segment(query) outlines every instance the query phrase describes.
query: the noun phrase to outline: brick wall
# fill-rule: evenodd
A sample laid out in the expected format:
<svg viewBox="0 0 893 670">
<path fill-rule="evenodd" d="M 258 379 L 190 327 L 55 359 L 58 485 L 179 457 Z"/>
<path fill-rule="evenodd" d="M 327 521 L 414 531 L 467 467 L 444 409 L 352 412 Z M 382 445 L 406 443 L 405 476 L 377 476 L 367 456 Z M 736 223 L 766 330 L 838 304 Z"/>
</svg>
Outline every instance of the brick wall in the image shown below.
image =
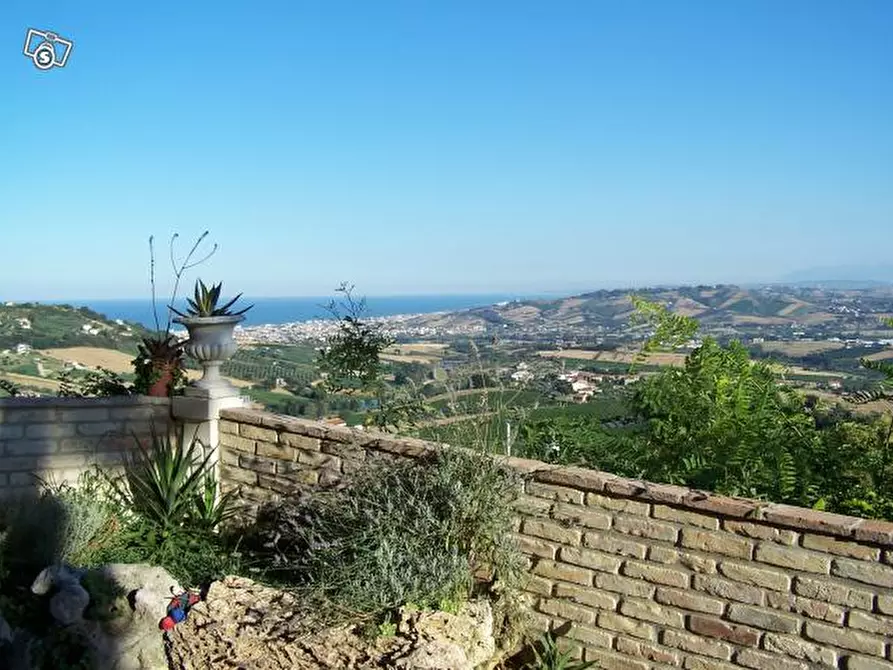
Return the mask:
<svg viewBox="0 0 893 670">
<path fill-rule="evenodd" d="M 525 490 L 518 507 L 517 541 L 530 562 L 528 586 L 540 629 L 555 629 L 573 642 L 578 653 L 607 670 L 654 670 L 672 668 L 688 670 L 806 670 L 816 668 L 855 670 L 893 670 L 893 525 L 787 506 L 718 496 L 679 487 L 629 480 L 594 471 L 508 458 L 508 464 L 526 474 Z M 370 459 L 385 456 L 413 457 L 437 446 L 410 439 L 399 439 L 248 410 L 224 411 L 221 424 L 222 474 L 227 489 L 241 484 L 244 502 L 251 507 L 300 485 L 335 482 Z"/>
<path fill-rule="evenodd" d="M 142 439 L 150 436 L 152 422 L 161 432 L 169 426 L 170 403 L 168 399 L 140 397 L 84 398 L 18 398 L 0 399 L 0 494 L 25 492 L 36 488 L 35 475 L 45 480 L 72 481 L 83 471 L 96 464 L 112 467 L 120 464 L 125 452 L 134 447 L 133 432 Z"/>
</svg>

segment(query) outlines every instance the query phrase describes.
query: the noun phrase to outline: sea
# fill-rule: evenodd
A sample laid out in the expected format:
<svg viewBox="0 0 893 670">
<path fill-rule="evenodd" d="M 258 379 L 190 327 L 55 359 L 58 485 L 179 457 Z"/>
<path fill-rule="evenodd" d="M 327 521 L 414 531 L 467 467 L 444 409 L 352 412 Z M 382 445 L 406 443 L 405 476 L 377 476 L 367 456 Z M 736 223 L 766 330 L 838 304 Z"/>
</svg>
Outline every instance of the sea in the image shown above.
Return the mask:
<svg viewBox="0 0 893 670">
<path fill-rule="evenodd" d="M 484 294 L 458 295 L 370 296 L 366 298 L 364 314 L 370 317 L 380 317 L 409 314 L 419 314 L 462 310 L 519 300 L 543 298 L 548 295 Z M 245 314 L 244 326 L 257 325 L 273 325 L 333 318 L 327 309 L 333 298 L 329 297 L 298 297 L 252 298 L 244 297 L 237 303 L 246 308 L 250 303 L 255 306 Z M 88 307 L 112 320 L 116 319 L 143 324 L 148 327 L 155 327 L 151 299 L 58 300 L 56 304 L 65 304 Z M 158 316 L 163 327 L 167 317 L 166 301 L 158 300 Z M 177 301 L 176 308 L 185 311 L 185 302 Z M 555 294 L 547 294 L 553 298 Z"/>
</svg>

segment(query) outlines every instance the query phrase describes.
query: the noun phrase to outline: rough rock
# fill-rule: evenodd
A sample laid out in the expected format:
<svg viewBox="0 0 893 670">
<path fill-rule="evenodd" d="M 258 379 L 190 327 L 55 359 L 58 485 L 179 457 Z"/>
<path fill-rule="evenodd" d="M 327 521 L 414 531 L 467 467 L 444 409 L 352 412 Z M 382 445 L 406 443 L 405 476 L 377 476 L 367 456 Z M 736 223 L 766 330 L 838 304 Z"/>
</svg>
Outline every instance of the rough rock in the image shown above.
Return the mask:
<svg viewBox="0 0 893 670">
<path fill-rule="evenodd" d="M 79 586 L 85 571 L 73 568 L 64 564 L 56 564 L 48 567 L 41 571 L 32 584 L 31 589 L 32 593 L 39 595 L 45 595 L 55 588 L 62 589 L 67 586 L 74 585 Z"/>
<path fill-rule="evenodd" d="M 0 615 L 0 646 L 6 643 L 12 642 L 13 638 L 13 633 L 11 628 L 8 623 L 5 619 L 1 613 Z"/>
<path fill-rule="evenodd" d="M 83 615 L 90 602 L 90 594 L 78 583 L 66 583 L 57 593 L 52 596 L 49 606 L 51 615 L 61 626 L 68 626 L 83 621 Z"/>
<path fill-rule="evenodd" d="M 495 651 L 492 613 L 486 601 L 469 603 L 457 613 L 401 611 L 394 636 L 369 638 L 356 626 L 345 625 L 317 629 L 308 623 L 300 602 L 291 594 L 261 585 L 245 578 L 229 577 L 210 586 L 206 599 L 192 608 L 187 619 L 170 632 L 168 648 L 172 670 L 189 670 L 250 668 L 256 670 L 367 670 L 382 668 L 409 670 L 471 670 L 490 659 Z"/>
</svg>

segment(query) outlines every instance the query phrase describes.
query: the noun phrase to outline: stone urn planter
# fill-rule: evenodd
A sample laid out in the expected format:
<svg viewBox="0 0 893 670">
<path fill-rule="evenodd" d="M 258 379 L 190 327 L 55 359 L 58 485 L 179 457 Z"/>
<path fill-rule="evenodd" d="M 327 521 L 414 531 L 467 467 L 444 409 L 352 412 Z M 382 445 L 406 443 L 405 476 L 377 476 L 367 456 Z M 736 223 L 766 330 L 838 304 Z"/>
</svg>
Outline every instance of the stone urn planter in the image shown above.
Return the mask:
<svg viewBox="0 0 893 670">
<path fill-rule="evenodd" d="M 173 306 L 168 307 L 179 316 L 173 321 L 186 327 L 190 336 L 183 348 L 185 353 L 200 363 L 204 370 L 202 378 L 191 384 L 186 391 L 187 395 L 196 395 L 208 397 L 220 397 L 238 394 L 234 386 L 221 377 L 220 370 L 221 365 L 232 357 L 238 348 L 233 335 L 235 326 L 245 319 L 244 315 L 253 305 L 236 312 L 230 309 L 242 295 L 240 294 L 223 305 L 218 307 L 222 288 L 221 283 L 209 287 L 200 280 L 195 285 L 194 298 L 188 299 L 188 308 L 186 313 L 178 311 Z"/>
<path fill-rule="evenodd" d="M 202 395 L 231 394 L 237 390 L 228 381 L 221 376 L 220 367 L 236 353 L 238 346 L 234 338 L 234 330 L 236 325 L 245 319 L 244 315 L 224 315 L 226 316 L 192 317 L 180 317 L 173 321 L 186 327 L 190 338 L 184 343 L 184 352 L 202 365 L 204 375 L 189 386 L 201 391 Z"/>
</svg>

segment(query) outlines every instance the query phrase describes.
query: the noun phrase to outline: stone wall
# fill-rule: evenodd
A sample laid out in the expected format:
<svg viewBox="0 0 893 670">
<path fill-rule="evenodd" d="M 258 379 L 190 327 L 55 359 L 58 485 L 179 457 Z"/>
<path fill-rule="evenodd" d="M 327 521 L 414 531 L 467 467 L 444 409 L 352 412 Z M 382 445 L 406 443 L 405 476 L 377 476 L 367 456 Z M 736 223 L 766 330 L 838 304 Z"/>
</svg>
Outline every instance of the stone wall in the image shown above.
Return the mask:
<svg viewBox="0 0 893 670">
<path fill-rule="evenodd" d="M 102 398 L 0 398 L 0 494 L 21 493 L 36 489 L 36 477 L 57 482 L 76 480 L 80 473 L 96 464 L 112 467 L 120 464 L 126 451 L 134 447 L 133 432 L 142 440 L 150 436 L 153 422 L 161 433 L 170 425 L 170 403 L 169 399 L 138 396 Z"/>
<path fill-rule="evenodd" d="M 554 629 L 575 642 L 579 654 L 607 670 L 654 670 L 670 668 L 689 670 L 805 670 L 815 668 L 841 668 L 849 670 L 893 670 L 893 525 L 787 506 L 719 496 L 678 487 L 630 480 L 595 471 L 508 458 L 508 464 L 526 474 L 525 490 L 518 507 L 517 541 L 529 560 L 529 589 L 540 629 Z M 232 410 L 221 413 L 222 476 L 228 489 L 240 484 L 244 501 L 251 506 L 301 485 L 335 482 L 370 459 L 383 455 L 413 457 L 437 447 L 417 440 L 399 439 L 249 410 Z"/>
</svg>

